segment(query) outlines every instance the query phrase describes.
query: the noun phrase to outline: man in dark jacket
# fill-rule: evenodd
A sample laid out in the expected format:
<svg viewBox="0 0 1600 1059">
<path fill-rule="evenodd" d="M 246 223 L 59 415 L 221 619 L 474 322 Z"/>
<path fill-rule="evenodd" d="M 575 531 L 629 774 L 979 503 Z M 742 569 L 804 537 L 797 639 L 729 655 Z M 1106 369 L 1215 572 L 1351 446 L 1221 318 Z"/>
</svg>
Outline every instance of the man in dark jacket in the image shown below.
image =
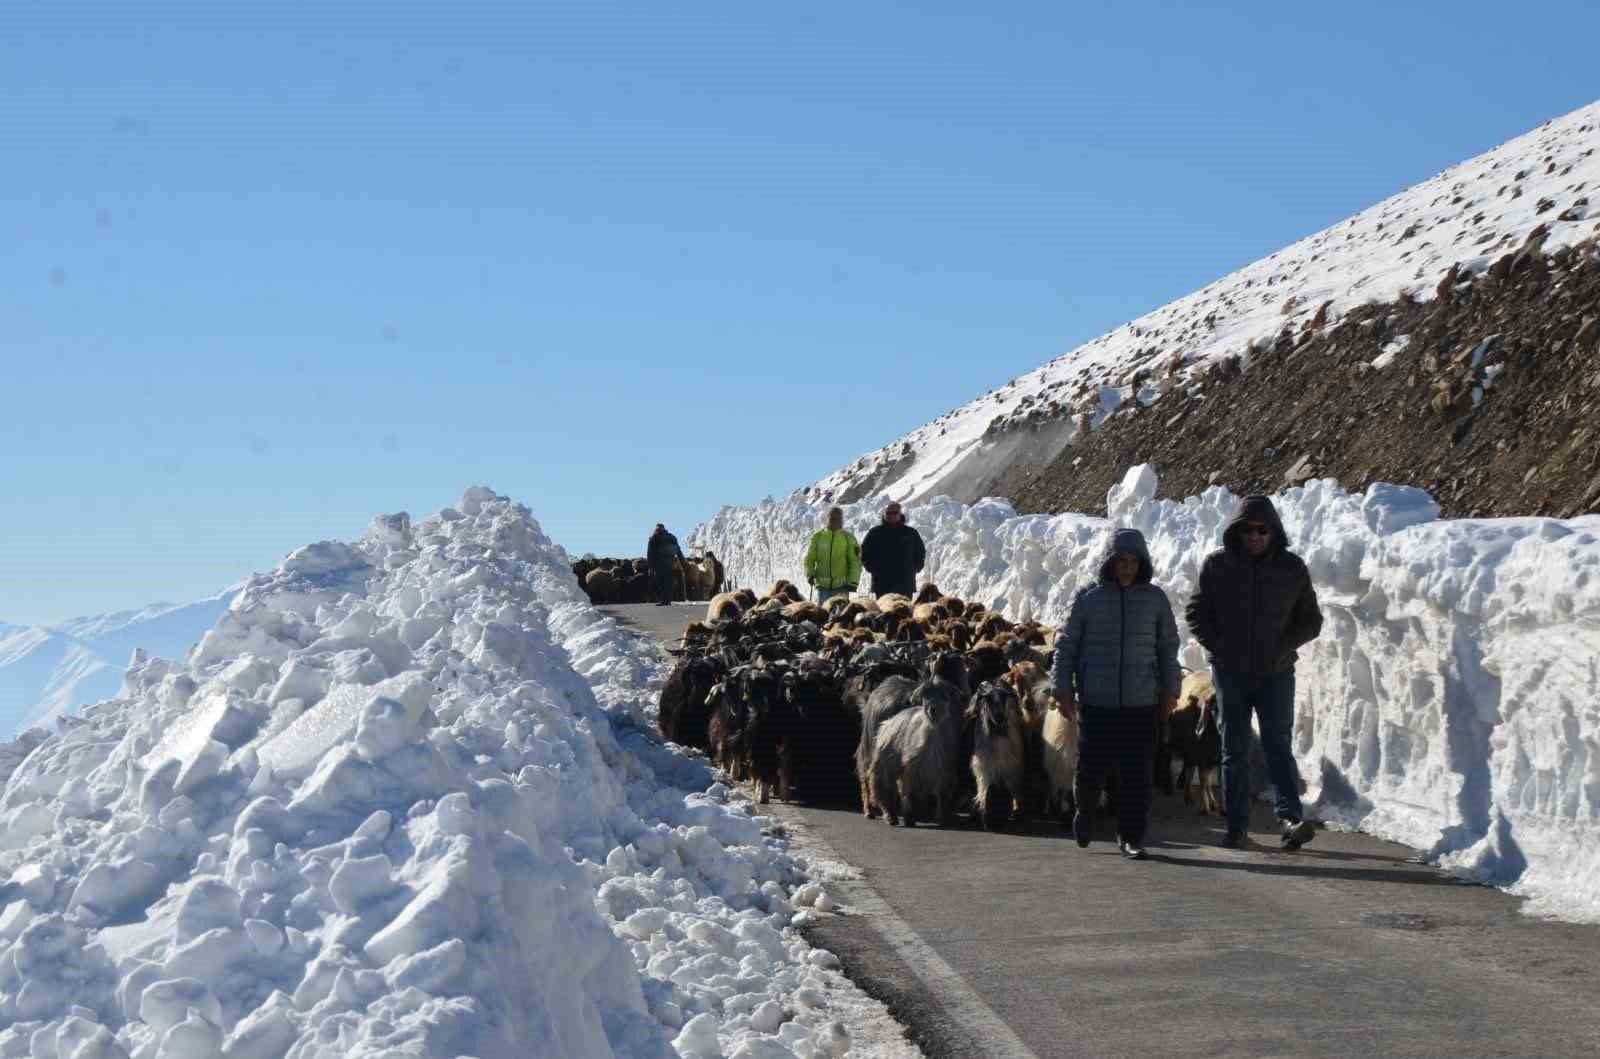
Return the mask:
<svg viewBox="0 0 1600 1059">
<path fill-rule="evenodd" d="M 925 545 L 918 532 L 907 524 L 901 505 L 892 501 L 884 510 L 881 523 L 868 531 L 861 544 L 861 562 L 871 575 L 873 592 L 879 597 L 891 592 L 912 596 L 916 589 L 916 575 L 925 565 Z"/>
<path fill-rule="evenodd" d="M 1242 502 L 1223 533 L 1223 548 L 1211 554 L 1202 565 L 1197 589 L 1185 610 L 1190 631 L 1207 652 L 1221 714 L 1223 746 L 1223 791 L 1228 830 L 1223 844 L 1233 848 L 1245 846 L 1249 812 L 1249 758 L 1252 711 L 1257 715 L 1267 768 L 1276 793 L 1275 810 L 1283 829 L 1282 846 L 1295 850 L 1315 836 L 1314 828 L 1304 821 L 1299 792 L 1299 775 L 1291 748 L 1296 650 L 1318 636 L 1323 620 L 1306 564 L 1289 550 L 1281 519 L 1267 496 L 1249 496 Z"/>
<path fill-rule="evenodd" d="M 1118 529 L 1108 544 L 1097 583 L 1080 591 L 1072 603 L 1067 622 L 1056 638 L 1052 671 L 1052 689 L 1058 708 L 1069 717 L 1080 715 L 1079 761 L 1073 789 L 1077 808 L 1072 826 L 1080 848 L 1090 843 L 1092 809 L 1109 769 L 1118 770 L 1118 830 L 1121 853 L 1130 859 L 1145 860 L 1143 841 L 1151 798 L 1152 772 L 1158 722 L 1171 714 L 1180 686 L 1177 630 L 1172 607 L 1164 591 L 1152 583 L 1153 568 L 1144 538 L 1136 529 Z"/>
<path fill-rule="evenodd" d="M 669 605 L 673 595 L 674 562 L 683 562 L 683 555 L 676 537 L 667 531 L 663 524 L 657 523 L 647 545 L 646 557 L 655 585 L 658 605 Z"/>
</svg>

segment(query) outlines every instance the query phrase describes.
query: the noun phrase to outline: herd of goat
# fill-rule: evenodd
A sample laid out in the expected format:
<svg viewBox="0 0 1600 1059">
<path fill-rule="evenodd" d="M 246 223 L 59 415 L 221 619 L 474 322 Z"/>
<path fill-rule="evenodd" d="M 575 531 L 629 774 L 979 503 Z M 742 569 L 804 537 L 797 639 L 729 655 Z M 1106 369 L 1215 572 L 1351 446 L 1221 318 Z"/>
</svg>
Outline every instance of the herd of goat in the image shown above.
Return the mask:
<svg viewBox="0 0 1600 1059">
<path fill-rule="evenodd" d="M 572 563 L 573 572 L 590 600 L 594 605 L 656 603 L 656 585 L 645 558 L 601 558 L 585 557 Z M 721 590 L 724 577 L 723 565 L 709 550 L 704 555 L 675 560 L 671 585 L 672 600 L 698 601 L 709 599 Z"/>
<path fill-rule="evenodd" d="M 1055 630 L 1032 621 L 1014 623 L 978 604 L 943 595 L 929 583 L 912 598 L 893 594 L 873 599 L 836 597 L 824 605 L 805 601 L 791 582 L 779 580 L 763 597 L 745 589 L 712 597 L 705 620 L 690 623 L 661 697 L 657 724 L 666 740 L 702 750 L 734 780 L 753 782 L 759 802 L 799 798 L 811 804 L 859 804 L 868 817 L 883 815 L 891 825 L 931 819 L 950 826 L 958 809 L 968 808 L 985 829 L 1002 829 L 1015 817 L 1071 814 L 1079 739 L 1077 722 L 1052 706 L 1050 666 Z M 1218 780 L 1221 751 L 1214 691 L 1204 673 L 1187 675 L 1176 711 L 1159 725 L 1155 779 L 1168 794 L 1181 785 L 1186 805 L 1199 801 L 1202 812 L 1219 811 Z M 1114 782 L 1099 797 L 1114 798 Z"/>
</svg>

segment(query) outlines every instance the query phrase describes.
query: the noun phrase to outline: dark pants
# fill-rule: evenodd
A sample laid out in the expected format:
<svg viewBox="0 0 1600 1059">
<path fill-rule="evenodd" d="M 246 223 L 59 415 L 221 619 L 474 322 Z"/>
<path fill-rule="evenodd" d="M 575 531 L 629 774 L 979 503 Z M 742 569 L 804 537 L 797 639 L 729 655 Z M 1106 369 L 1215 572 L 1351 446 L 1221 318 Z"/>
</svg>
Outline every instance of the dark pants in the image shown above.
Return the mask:
<svg viewBox="0 0 1600 1059">
<path fill-rule="evenodd" d="M 916 595 L 914 575 L 899 579 L 891 577 L 880 577 L 874 573 L 872 581 L 874 596 L 879 597 L 889 593 L 898 593 L 911 597 Z"/>
<path fill-rule="evenodd" d="M 1151 801 L 1152 769 L 1155 746 L 1157 706 L 1109 708 L 1083 707 L 1080 711 L 1080 738 L 1079 761 L 1074 787 L 1074 797 L 1080 811 L 1091 811 L 1096 804 L 1107 773 L 1114 768 L 1119 776 L 1117 799 L 1118 833 L 1122 840 L 1137 844 L 1143 841 Z"/>
<path fill-rule="evenodd" d="M 671 567 L 665 568 L 652 568 L 652 574 L 655 585 L 657 601 L 662 602 L 670 602 L 673 597 L 673 571 Z"/>
<path fill-rule="evenodd" d="M 1275 788 L 1275 811 L 1279 820 L 1301 820 L 1303 809 L 1299 796 L 1300 777 L 1291 747 L 1295 680 L 1293 672 L 1254 677 L 1212 670 L 1220 713 L 1222 744 L 1222 787 L 1228 830 L 1245 831 L 1249 822 L 1251 725 L 1252 711 L 1258 718 L 1262 747 L 1270 780 Z"/>
</svg>

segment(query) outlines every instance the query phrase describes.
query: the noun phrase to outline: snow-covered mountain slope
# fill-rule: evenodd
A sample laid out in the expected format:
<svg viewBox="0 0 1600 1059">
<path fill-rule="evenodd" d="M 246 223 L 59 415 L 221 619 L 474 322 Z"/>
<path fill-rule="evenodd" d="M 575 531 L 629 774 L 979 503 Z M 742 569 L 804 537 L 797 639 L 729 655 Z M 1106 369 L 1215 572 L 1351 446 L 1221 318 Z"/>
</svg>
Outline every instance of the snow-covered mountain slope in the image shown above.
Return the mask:
<svg viewBox="0 0 1600 1059">
<path fill-rule="evenodd" d="M 0 738 L 73 712 L 81 706 L 115 696 L 121 687 L 124 671 L 135 648 L 161 657 L 182 658 L 224 611 L 239 586 L 235 585 L 213 596 L 187 604 L 156 603 L 139 610 L 77 618 L 49 627 L 0 625 Z"/>
<path fill-rule="evenodd" d="M 1331 325 L 1348 309 L 1367 303 L 1433 299 L 1452 266 L 1474 275 L 1487 271 L 1496 259 L 1541 239 L 1545 252 L 1590 239 L 1600 228 L 1600 102 L 1571 113 L 1418 185 L 1104 335 L 818 480 L 808 495 L 847 502 L 878 491 L 903 500 L 947 494 L 966 501 L 978 498 L 1012 462 L 1047 463 L 1085 426 L 1092 426 L 1132 399 L 1150 403 L 1168 386 L 1199 386 L 1216 361 L 1236 355 L 1247 369 L 1253 345 Z"/>
<path fill-rule="evenodd" d="M 1353 495 L 1330 479 L 1317 479 L 1273 496 L 1295 550 L 1307 561 L 1326 617 L 1320 638 L 1300 651 L 1294 748 L 1319 817 L 1415 845 L 1448 866 L 1532 897 L 1529 910 L 1600 923 L 1600 514 L 1577 518 L 1437 519 L 1438 505 L 1422 490 L 1379 483 Z M 1061 624 L 1077 591 L 1097 576 L 1106 536 L 1115 525 L 1139 528 L 1149 541 L 1156 577 L 1180 615 L 1238 500 L 1219 486 L 1184 500 L 1158 499 L 1156 473 L 1145 466 L 1132 469 L 1107 499 L 1108 519 L 1079 514 L 1019 515 L 1005 500 L 987 499 L 968 506 L 944 496 L 908 507 L 908 518 L 925 539 L 929 564 L 922 575 L 953 595 L 979 601 L 1010 616 Z M 696 532 L 692 544 L 716 551 L 732 584 L 764 586 L 781 576 L 802 584 L 805 543 L 822 522 L 828 502 L 793 496 L 748 508 L 726 507 Z M 860 535 L 880 519 L 883 496 L 845 506 L 846 527 Z M 1182 664 L 1203 669 L 1205 656 L 1180 619 Z"/>
<path fill-rule="evenodd" d="M 355 544 L 326 541 L 294 551 L 274 572 L 252 578 L 183 664 L 137 654 L 124 695 L 86 708 L 51 735 L 35 730 L 0 748 L 0 1056 L 356 1059 L 385 1057 L 826 1056 L 860 1043 L 870 1054 L 915 1055 L 895 1034 L 862 1036 L 887 1022 L 882 1008 L 840 977 L 833 954 L 811 948 L 795 930 L 823 895 L 745 797 L 722 786 L 704 764 L 647 734 L 665 670 L 663 657 L 594 609 L 528 509 L 476 487 L 460 503 L 414 525 L 405 514 L 381 516 Z"/>
</svg>

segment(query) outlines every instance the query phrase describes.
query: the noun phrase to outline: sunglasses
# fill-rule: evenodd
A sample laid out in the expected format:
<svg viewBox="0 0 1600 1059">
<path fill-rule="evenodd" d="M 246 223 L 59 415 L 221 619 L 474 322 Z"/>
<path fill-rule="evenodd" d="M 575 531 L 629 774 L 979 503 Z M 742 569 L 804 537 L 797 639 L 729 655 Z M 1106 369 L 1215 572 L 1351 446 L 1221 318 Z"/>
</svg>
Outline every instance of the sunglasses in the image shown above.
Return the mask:
<svg viewBox="0 0 1600 1059">
<path fill-rule="evenodd" d="M 1244 534 L 1267 536 L 1271 534 L 1271 528 L 1267 526 L 1258 524 L 1247 524 L 1244 528 Z"/>
</svg>

